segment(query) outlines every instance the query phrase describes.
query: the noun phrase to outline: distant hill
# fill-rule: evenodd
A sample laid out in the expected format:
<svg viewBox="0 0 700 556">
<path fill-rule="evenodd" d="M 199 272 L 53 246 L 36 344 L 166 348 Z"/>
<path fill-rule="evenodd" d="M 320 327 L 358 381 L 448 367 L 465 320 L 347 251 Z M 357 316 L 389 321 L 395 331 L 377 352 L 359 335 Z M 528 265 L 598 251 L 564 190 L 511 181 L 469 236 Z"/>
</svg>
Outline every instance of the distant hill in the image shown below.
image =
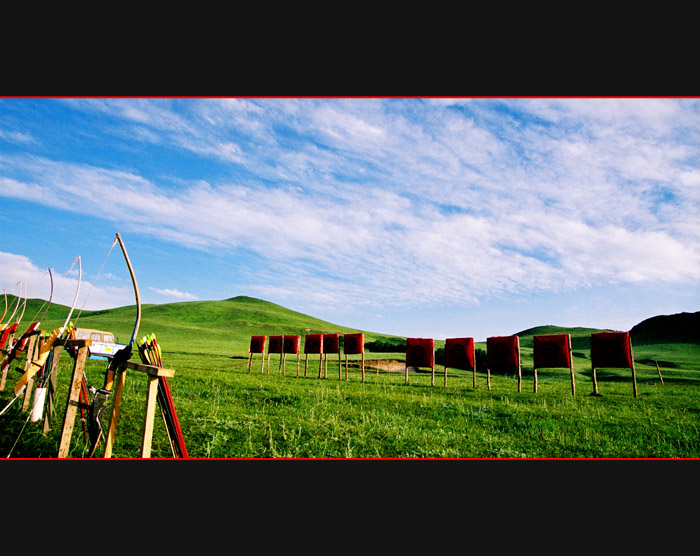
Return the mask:
<svg viewBox="0 0 700 556">
<path fill-rule="evenodd" d="M 194 301 L 142 306 L 141 331 L 159 330 L 162 334 L 190 336 L 193 340 L 200 335 L 220 336 L 224 341 L 245 344 L 253 334 L 300 334 L 324 332 L 360 332 L 355 329 L 327 322 L 264 300 L 245 296 L 239 296 L 219 301 Z M 653 316 L 634 326 L 630 331 L 634 343 L 638 345 L 660 343 L 700 343 L 700 312 Z M 114 331 L 122 341 L 127 340 L 134 323 L 134 305 L 99 311 L 82 311 L 78 326 L 99 328 Z M 523 347 L 532 347 L 533 335 L 567 333 L 572 335 L 572 346 L 574 350 L 587 350 L 590 346 L 590 334 L 603 330 L 592 328 L 543 325 L 517 332 Z M 52 304 L 41 327 L 49 330 L 63 323 L 68 310 L 65 306 Z M 44 300 L 30 299 L 27 303 L 22 326 L 44 313 Z M 365 331 L 366 341 L 392 338 L 388 335 Z M 13 308 L 13 296 L 8 295 L 8 306 Z M 74 320 L 80 311 L 77 307 L 73 316 Z"/>
<path fill-rule="evenodd" d="M 174 346 L 187 343 L 190 349 L 201 346 L 203 352 L 209 350 L 213 341 L 223 350 L 246 351 L 251 335 L 292 334 L 304 335 L 310 333 L 332 332 L 345 333 L 361 331 L 355 329 L 327 322 L 264 300 L 245 296 L 239 296 L 219 301 L 193 301 L 162 304 L 142 304 L 140 334 L 156 331 L 163 344 Z M 83 328 L 93 328 L 112 331 L 119 342 L 127 343 L 135 321 L 135 309 L 134 305 L 96 311 L 82 311 L 77 326 Z M 69 308 L 61 305 L 52 305 L 42 327 L 49 330 L 63 324 Z M 29 300 L 25 315 L 35 314 L 42 302 L 38 300 Z M 389 337 L 385 335 L 364 331 L 367 341 Z M 78 311 L 73 313 L 73 321 L 77 317 Z"/>
<path fill-rule="evenodd" d="M 632 327 L 630 334 L 635 344 L 678 343 L 691 343 L 700 344 L 700 311 L 692 313 L 685 312 L 669 315 L 660 315 L 649 318 Z"/>
<path fill-rule="evenodd" d="M 533 335 L 558 334 L 571 334 L 572 350 L 588 350 L 590 347 L 590 334 L 604 331 L 601 329 L 578 327 L 565 327 L 549 325 L 539 326 L 527 329 L 516 334 L 520 339 L 520 343 L 521 347 L 533 347 Z"/>
</svg>

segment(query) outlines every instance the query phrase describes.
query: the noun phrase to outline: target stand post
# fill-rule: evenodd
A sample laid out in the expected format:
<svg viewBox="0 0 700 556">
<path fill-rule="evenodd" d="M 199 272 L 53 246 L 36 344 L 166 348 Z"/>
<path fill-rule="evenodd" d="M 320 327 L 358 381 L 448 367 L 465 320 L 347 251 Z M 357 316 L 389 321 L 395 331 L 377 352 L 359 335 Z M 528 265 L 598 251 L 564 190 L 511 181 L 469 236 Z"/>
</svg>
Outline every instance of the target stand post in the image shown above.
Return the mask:
<svg viewBox="0 0 700 556">
<path fill-rule="evenodd" d="M 267 357 L 267 374 L 270 374 L 270 357 L 272 353 L 280 353 L 280 364 L 281 366 L 282 353 L 283 339 L 283 335 L 270 335 L 268 340 Z"/>
<path fill-rule="evenodd" d="M 345 333 L 343 340 L 343 350 L 345 354 L 345 381 L 349 380 L 348 373 L 348 367 L 349 363 L 348 358 L 348 354 L 361 354 L 361 364 L 362 382 L 365 382 L 365 366 L 364 343 L 364 333 Z"/>
<path fill-rule="evenodd" d="M 254 354 L 257 353 L 261 354 L 261 374 L 263 374 L 265 366 L 265 359 L 264 352 L 265 354 L 266 335 L 251 336 L 249 348 L 248 365 L 248 372 L 251 373 L 251 367 Z M 269 368 L 268 371 L 269 374 Z"/>
<path fill-rule="evenodd" d="M 474 353 L 474 339 L 469 336 L 464 338 L 449 338 L 445 340 L 444 381 L 444 387 L 447 387 L 447 368 L 452 367 L 467 370 L 472 369 L 473 375 L 473 385 L 476 389 L 476 371 Z"/>
<path fill-rule="evenodd" d="M 408 367 L 431 367 L 431 386 L 435 385 L 435 355 L 434 340 L 431 338 L 407 338 L 405 369 L 405 384 L 408 384 Z"/>
<path fill-rule="evenodd" d="M 286 358 L 287 354 L 296 354 L 297 358 L 297 371 L 296 376 L 299 377 L 300 355 L 300 335 L 283 335 L 282 350 L 284 360 L 282 370 L 282 375 L 285 376 L 286 366 Z"/>
<path fill-rule="evenodd" d="M 516 369 L 518 374 L 518 392 L 522 392 L 522 373 L 520 353 L 520 344 L 518 335 L 512 335 L 510 336 L 497 336 L 487 338 L 487 382 L 488 390 L 491 390 L 491 370 L 497 370 L 508 371 Z"/>
<path fill-rule="evenodd" d="M 591 365 L 593 385 L 593 391 L 591 395 L 599 396 L 598 382 L 597 377 L 597 369 L 602 368 L 629 368 L 632 374 L 633 392 L 634 397 L 638 398 L 638 393 L 632 345 L 629 332 L 602 332 L 591 334 Z"/>
<path fill-rule="evenodd" d="M 533 371 L 534 383 L 533 390 L 536 394 L 538 390 L 538 368 L 568 368 L 570 372 L 572 396 L 575 396 L 575 379 L 573 359 L 571 338 L 570 334 L 551 334 L 547 335 L 533 335 Z"/>
<path fill-rule="evenodd" d="M 304 348 L 305 356 L 305 367 L 304 376 L 308 377 L 308 370 L 309 354 L 319 354 L 319 365 L 318 378 L 322 378 L 323 362 L 323 334 L 306 334 Z"/>
<path fill-rule="evenodd" d="M 341 372 L 340 337 L 340 333 L 323 333 L 323 347 L 324 369 L 324 377 L 327 378 L 328 374 L 328 355 L 337 353 L 338 357 L 339 381 L 342 377 Z"/>
</svg>

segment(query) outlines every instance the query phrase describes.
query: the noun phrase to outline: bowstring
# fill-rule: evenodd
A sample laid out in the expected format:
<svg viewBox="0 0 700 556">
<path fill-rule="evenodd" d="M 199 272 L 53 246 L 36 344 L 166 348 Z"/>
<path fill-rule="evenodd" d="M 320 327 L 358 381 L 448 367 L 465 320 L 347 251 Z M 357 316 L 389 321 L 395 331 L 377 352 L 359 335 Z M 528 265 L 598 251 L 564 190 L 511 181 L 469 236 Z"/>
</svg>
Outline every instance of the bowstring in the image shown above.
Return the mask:
<svg viewBox="0 0 700 556">
<path fill-rule="evenodd" d="M 115 238 L 103 262 L 96 275 L 94 280 L 92 281 L 90 289 L 84 299 L 81 307 L 74 321 L 74 326 L 78 321 L 83 310 L 94 288 L 98 278 L 101 274 L 104 267 L 113 250 L 117 243 L 117 239 Z"/>
</svg>

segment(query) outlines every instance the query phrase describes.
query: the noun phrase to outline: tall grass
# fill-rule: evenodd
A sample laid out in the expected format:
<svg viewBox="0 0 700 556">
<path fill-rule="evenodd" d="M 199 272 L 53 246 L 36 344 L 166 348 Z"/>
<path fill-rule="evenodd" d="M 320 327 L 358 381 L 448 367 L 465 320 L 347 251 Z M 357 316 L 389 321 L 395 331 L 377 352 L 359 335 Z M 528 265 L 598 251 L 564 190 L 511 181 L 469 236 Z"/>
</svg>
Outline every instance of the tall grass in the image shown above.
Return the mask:
<svg viewBox="0 0 700 556">
<path fill-rule="evenodd" d="M 221 322 L 220 329 L 205 320 L 194 324 L 186 317 L 165 312 L 160 319 L 153 313 L 145 315 L 141 331 L 156 333 L 162 346 L 164 363 L 177 372 L 169 382 L 190 457 L 203 458 L 700 458 L 700 346 L 693 344 L 634 346 L 639 396 L 634 398 L 630 370 L 608 368 L 598 373 L 600 396 L 593 396 L 588 352 L 582 348 L 575 360 L 576 396 L 572 396 L 568 369 L 539 370 L 538 393 L 533 392 L 531 348 L 523 341 L 523 389 L 518 393 L 517 376 L 492 375 L 492 390 L 487 389 L 485 372 L 479 369 L 477 387 L 473 389 L 471 373 L 449 368 L 447 388 L 442 386 L 442 367 L 437 367 L 434 387 L 429 370 L 411 373 L 406 385 L 403 372 L 367 369 L 363 383 L 358 367 L 351 367 L 348 381 L 339 379 L 336 359 L 329 360 L 328 378 L 318 378 L 318 355 L 310 356 L 309 377 L 303 377 L 304 354 L 301 358 L 301 378 L 296 378 L 296 360 L 287 364 L 285 376 L 278 374 L 278 356 L 273 356 L 262 374 L 258 354 L 249 373 L 247 367 L 249 334 L 260 332 L 241 325 L 232 332 Z M 134 459 L 140 455 L 146 387 L 145 377 L 135 372 L 128 373 L 113 457 Z M 28 424 L 12 452 L 12 457 L 56 457 L 72 362 L 66 353 L 61 358 L 56 414 L 51 432 L 42 435 L 40 424 Z M 27 417 L 15 406 L 0 421 L 0 456 L 7 457 Z M 163 422 L 157 419 L 153 439 L 152 458 L 172 458 Z M 105 361 L 89 361 L 85 370 L 90 383 L 100 386 L 104 377 Z M 83 457 L 86 449 L 81 422 L 77 420 L 69 456 Z M 129 335 L 133 314 L 127 309 L 106 316 L 120 320 L 119 333 Z M 0 405 L 5 407 L 19 373 L 12 369 L 6 390 L 0 393 Z M 400 358 L 402 354 L 367 354 L 368 359 Z M 663 385 L 654 364 L 662 360 Z M 107 318 L 103 328 L 119 328 Z M 281 320 L 277 331 L 286 328 Z"/>
</svg>

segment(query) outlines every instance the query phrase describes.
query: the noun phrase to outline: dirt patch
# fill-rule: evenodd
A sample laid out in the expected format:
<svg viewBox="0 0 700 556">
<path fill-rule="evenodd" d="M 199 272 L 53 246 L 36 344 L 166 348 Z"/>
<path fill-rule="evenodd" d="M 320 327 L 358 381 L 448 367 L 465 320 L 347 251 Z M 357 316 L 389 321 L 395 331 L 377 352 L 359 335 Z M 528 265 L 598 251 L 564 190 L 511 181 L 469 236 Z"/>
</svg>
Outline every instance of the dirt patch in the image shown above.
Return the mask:
<svg viewBox="0 0 700 556">
<path fill-rule="evenodd" d="M 381 371 L 390 372 L 405 372 L 405 362 L 400 361 L 396 360 L 365 360 L 365 368 L 378 369 Z M 360 362 L 355 362 L 359 368 Z M 411 368 L 409 368 L 409 372 L 411 372 Z"/>
</svg>

